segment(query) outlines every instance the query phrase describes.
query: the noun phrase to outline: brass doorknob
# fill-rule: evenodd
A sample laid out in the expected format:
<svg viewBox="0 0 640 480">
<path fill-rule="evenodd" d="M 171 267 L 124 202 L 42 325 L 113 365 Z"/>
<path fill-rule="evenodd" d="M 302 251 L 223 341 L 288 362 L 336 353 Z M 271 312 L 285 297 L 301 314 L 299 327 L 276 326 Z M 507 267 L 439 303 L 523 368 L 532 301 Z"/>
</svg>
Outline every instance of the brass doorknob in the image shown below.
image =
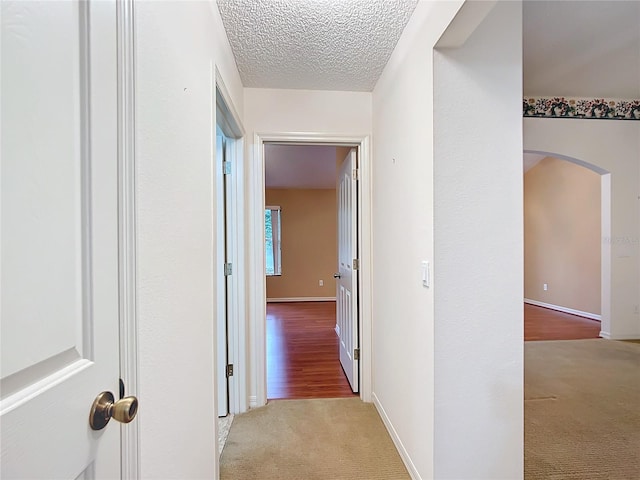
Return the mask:
<svg viewBox="0 0 640 480">
<path fill-rule="evenodd" d="M 138 406 L 138 399 L 134 396 L 128 396 L 116 401 L 112 393 L 108 391 L 106 391 L 99 394 L 94 401 L 91 408 L 89 419 L 90 426 L 94 430 L 100 430 L 104 428 L 112 418 L 121 423 L 129 423 L 136 417 Z"/>
</svg>

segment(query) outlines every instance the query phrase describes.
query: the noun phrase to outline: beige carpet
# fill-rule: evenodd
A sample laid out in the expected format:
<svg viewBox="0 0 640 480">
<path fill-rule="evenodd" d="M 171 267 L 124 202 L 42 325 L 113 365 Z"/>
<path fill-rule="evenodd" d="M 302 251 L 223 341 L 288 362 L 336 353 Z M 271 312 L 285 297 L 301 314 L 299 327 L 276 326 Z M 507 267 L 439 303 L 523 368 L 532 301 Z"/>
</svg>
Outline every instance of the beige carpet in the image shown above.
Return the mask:
<svg viewBox="0 0 640 480">
<path fill-rule="evenodd" d="M 597 339 L 593 340 L 525 342 L 525 480 L 596 480 L 600 479 L 633 480 L 640 479 L 640 344 Z"/>
<path fill-rule="evenodd" d="M 233 420 L 234 416 L 233 414 L 228 414 L 227 416 L 218 418 L 218 452 L 220 456 L 226 443 Z"/>
<path fill-rule="evenodd" d="M 268 405 L 235 417 L 221 459 L 221 480 L 398 480 L 410 478 L 384 426 L 373 405 L 364 403 L 356 398 L 346 399 L 282 400 L 270 401 Z"/>
</svg>

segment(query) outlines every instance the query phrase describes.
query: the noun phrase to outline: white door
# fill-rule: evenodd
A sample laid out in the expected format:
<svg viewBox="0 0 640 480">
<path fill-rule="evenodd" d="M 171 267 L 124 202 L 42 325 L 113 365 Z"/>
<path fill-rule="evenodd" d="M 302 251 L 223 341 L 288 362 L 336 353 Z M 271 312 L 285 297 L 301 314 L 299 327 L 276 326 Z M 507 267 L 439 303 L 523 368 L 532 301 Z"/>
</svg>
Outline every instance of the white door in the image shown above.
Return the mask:
<svg viewBox="0 0 640 480">
<path fill-rule="evenodd" d="M 231 182 L 231 153 L 233 141 L 226 137 L 224 147 L 224 153 L 225 169 L 223 193 L 224 197 L 224 249 L 225 262 L 229 264 L 224 283 L 225 293 L 225 328 L 226 332 L 224 337 L 226 358 L 225 373 L 227 393 L 227 407 L 225 414 L 229 413 L 233 398 L 232 394 L 233 390 L 233 372 L 226 371 L 226 365 L 228 365 L 233 369 L 232 361 L 233 351 L 230 340 L 234 328 L 230 325 L 233 320 L 233 306 L 232 302 L 233 286 L 232 276 L 236 274 L 235 270 L 236 266 L 233 263 L 234 256 L 233 245 L 234 246 L 232 216 L 233 198 Z"/>
<path fill-rule="evenodd" d="M 336 302 L 336 314 L 337 322 L 336 329 L 339 339 L 340 362 L 349 381 L 353 392 L 358 392 L 359 380 L 358 376 L 359 364 L 357 352 L 358 346 L 358 269 L 353 267 L 357 260 L 357 188 L 356 171 L 357 167 L 356 150 L 352 149 L 343 162 L 338 174 L 337 182 L 338 226 L 338 264 Z"/>
<path fill-rule="evenodd" d="M 89 427 L 89 411 L 96 396 L 105 389 L 118 395 L 119 373 L 117 105 L 116 9 L 114 1 L 91 2 L 3 1 L 1 7 L 1 355 L 0 369 L 1 475 L 2 479 L 111 479 L 120 477 L 120 425 L 114 421 L 98 432 Z"/>
<path fill-rule="evenodd" d="M 227 366 L 228 362 L 228 333 L 227 276 L 225 272 L 225 265 L 228 261 L 227 248 L 227 196 L 226 192 L 227 176 L 225 167 L 226 153 L 226 139 L 220 128 L 217 126 L 216 145 L 216 233 L 217 250 L 216 254 L 217 284 L 217 306 L 216 310 L 217 338 L 216 344 L 217 348 L 217 411 L 219 418 L 227 415 L 229 411 Z"/>
</svg>

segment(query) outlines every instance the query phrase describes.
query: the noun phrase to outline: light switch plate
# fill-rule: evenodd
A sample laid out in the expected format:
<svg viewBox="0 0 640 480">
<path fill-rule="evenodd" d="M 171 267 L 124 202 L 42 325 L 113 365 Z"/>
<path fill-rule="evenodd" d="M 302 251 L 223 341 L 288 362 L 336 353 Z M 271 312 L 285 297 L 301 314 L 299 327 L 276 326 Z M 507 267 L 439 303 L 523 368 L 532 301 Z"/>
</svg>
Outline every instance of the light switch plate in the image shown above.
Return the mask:
<svg viewBox="0 0 640 480">
<path fill-rule="evenodd" d="M 430 286 L 430 265 L 428 261 L 423 261 L 421 262 L 422 270 L 422 281 L 423 287 L 429 288 Z"/>
</svg>

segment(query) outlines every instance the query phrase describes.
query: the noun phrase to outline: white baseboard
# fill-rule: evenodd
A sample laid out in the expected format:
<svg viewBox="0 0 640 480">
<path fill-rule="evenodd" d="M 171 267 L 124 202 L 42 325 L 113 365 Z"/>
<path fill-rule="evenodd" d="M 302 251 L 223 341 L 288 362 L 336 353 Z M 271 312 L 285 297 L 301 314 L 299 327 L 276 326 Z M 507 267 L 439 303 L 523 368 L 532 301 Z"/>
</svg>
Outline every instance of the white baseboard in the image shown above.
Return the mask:
<svg viewBox="0 0 640 480">
<path fill-rule="evenodd" d="M 336 301 L 336 296 L 332 297 L 297 297 L 275 298 L 266 298 L 267 303 L 288 302 L 317 302 L 332 301 Z"/>
<path fill-rule="evenodd" d="M 249 397 L 249 407 L 250 409 L 257 408 L 257 397 L 254 395 Z"/>
<path fill-rule="evenodd" d="M 373 402 L 385 426 L 409 473 L 412 479 L 413 480 L 422 480 L 422 477 L 418 474 L 417 470 L 404 446 L 401 441 L 390 420 L 374 391 L 372 394 Z"/>
<path fill-rule="evenodd" d="M 640 340 L 640 334 L 614 335 L 612 336 L 609 332 L 605 332 L 601 331 L 600 334 L 601 337 L 606 339 L 615 340 Z"/>
<path fill-rule="evenodd" d="M 560 306 L 546 303 L 538 301 L 524 298 L 524 303 L 551 309 L 565 313 L 571 314 L 595 320 L 601 321 L 601 315 L 582 311 Z"/>
</svg>

